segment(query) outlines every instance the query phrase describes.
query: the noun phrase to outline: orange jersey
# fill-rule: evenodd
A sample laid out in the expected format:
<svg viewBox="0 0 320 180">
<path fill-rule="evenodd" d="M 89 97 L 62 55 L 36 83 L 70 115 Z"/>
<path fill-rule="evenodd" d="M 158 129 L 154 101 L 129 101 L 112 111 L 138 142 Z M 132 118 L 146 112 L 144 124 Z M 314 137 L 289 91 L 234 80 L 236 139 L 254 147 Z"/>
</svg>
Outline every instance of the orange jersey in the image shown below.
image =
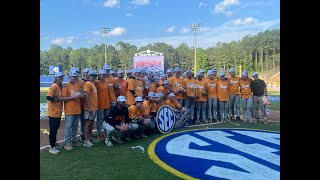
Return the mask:
<svg viewBox="0 0 320 180">
<path fill-rule="evenodd" d="M 163 87 L 165 86 L 161 86 L 156 89 L 156 93 L 160 93 L 160 92 L 164 95 L 164 99 L 167 99 L 167 95 L 169 94 L 169 90 L 167 90 Z"/>
<path fill-rule="evenodd" d="M 171 107 L 172 108 L 178 107 L 181 108 L 181 105 L 177 102 L 179 101 L 175 100 L 172 102 L 171 103 L 170 99 L 167 99 L 165 102 L 165 104 Z"/>
<path fill-rule="evenodd" d="M 151 92 L 155 92 L 157 88 L 156 83 L 150 83 L 149 86 L 148 93 Z"/>
<path fill-rule="evenodd" d="M 252 96 L 252 93 L 250 85 L 251 81 L 251 79 L 245 79 L 247 80 L 241 79 L 240 80 L 240 85 L 241 97 L 244 98 L 248 98 Z"/>
<path fill-rule="evenodd" d="M 159 81 L 159 86 L 162 86 L 164 81 L 165 80 L 161 79 Z"/>
<path fill-rule="evenodd" d="M 72 99 L 74 100 L 69 100 L 64 102 L 64 111 L 65 115 L 74 115 L 81 114 L 81 108 L 80 99 Z M 80 95 L 80 88 L 79 84 L 75 83 L 76 84 L 72 84 L 69 82 L 65 84 L 64 84 L 62 88 L 62 96 L 65 97 L 70 97 L 76 95 Z"/>
<path fill-rule="evenodd" d="M 143 114 L 145 115 L 149 115 L 149 114 L 151 110 L 151 103 L 148 103 L 150 102 L 146 100 L 144 101 L 143 102 Z"/>
<path fill-rule="evenodd" d="M 143 113 L 143 108 L 138 109 L 135 105 L 131 105 L 128 109 L 128 115 L 130 119 L 136 119 L 134 118 L 142 117 Z"/>
<path fill-rule="evenodd" d="M 154 101 L 152 104 L 151 102 L 151 107 L 150 111 L 153 112 L 157 112 L 157 105 Z"/>
<path fill-rule="evenodd" d="M 143 93 L 144 89 L 143 81 L 141 80 L 136 80 L 136 87 L 135 92 L 137 95 L 138 96 L 143 97 Z"/>
<path fill-rule="evenodd" d="M 164 103 L 166 102 L 162 101 L 158 104 L 156 104 L 156 112 L 158 112 L 159 108 L 164 105 L 166 104 Z"/>
<path fill-rule="evenodd" d="M 174 91 L 179 91 L 177 90 L 183 89 L 182 83 L 182 79 L 180 78 L 178 78 L 174 76 L 169 79 L 169 83 L 171 87 Z M 183 93 L 181 92 L 177 93 L 175 93 L 175 98 L 178 99 L 183 99 Z"/>
<path fill-rule="evenodd" d="M 229 82 L 229 94 L 232 95 L 236 94 L 240 94 L 240 77 L 236 77 L 238 76 L 232 77 L 231 76 L 228 78 Z"/>
<path fill-rule="evenodd" d="M 92 82 L 88 81 L 86 83 L 85 81 L 84 88 L 84 92 L 90 93 L 89 94 L 89 99 L 85 101 L 84 106 L 84 110 L 94 110 L 98 110 L 98 100 L 97 91 L 95 86 Z M 88 103 L 91 105 L 91 109 L 89 109 L 87 102 Z"/>
<path fill-rule="evenodd" d="M 48 109 L 47 107 L 48 116 L 51 117 L 61 118 L 62 112 L 63 104 L 62 100 L 61 102 L 55 101 L 48 101 Z M 47 96 L 54 97 L 54 98 L 61 97 L 61 90 L 59 86 L 55 83 L 53 83 L 50 87 L 49 92 L 48 90 Z"/>
<path fill-rule="evenodd" d="M 98 110 L 102 110 L 105 109 L 110 108 L 109 90 L 109 85 L 107 81 L 103 82 L 99 80 L 97 80 L 96 85 L 98 100 Z"/>
<path fill-rule="evenodd" d="M 220 79 L 219 81 L 218 79 L 217 85 L 218 99 L 221 101 L 229 101 L 229 82 L 228 80 L 224 80 Z"/>
<path fill-rule="evenodd" d="M 207 95 L 203 94 L 203 92 L 207 90 L 206 83 L 204 79 L 200 80 L 196 80 L 197 88 L 197 93 L 199 98 L 195 100 L 198 101 L 202 101 L 200 102 L 207 101 Z"/>
<path fill-rule="evenodd" d="M 82 90 L 85 82 L 86 81 L 84 81 L 80 79 L 77 79 L 79 80 L 75 83 L 79 85 Z"/>
<path fill-rule="evenodd" d="M 135 101 L 135 98 L 130 91 L 131 90 L 135 90 L 136 88 L 136 80 L 134 79 L 128 79 L 127 82 L 128 82 L 128 86 L 126 94 L 127 104 L 129 105 L 133 105 Z"/>
<path fill-rule="evenodd" d="M 217 97 L 218 94 L 217 89 L 217 81 L 219 80 L 215 79 L 212 80 L 208 78 L 206 80 L 206 84 L 208 93 L 208 97 L 210 98 L 215 97 Z"/>
<path fill-rule="evenodd" d="M 192 78 L 191 79 L 185 78 L 182 83 L 183 87 L 187 90 L 185 92 L 186 96 L 190 97 L 191 96 L 196 96 L 196 88 L 197 90 L 196 80 Z"/>
<path fill-rule="evenodd" d="M 108 81 L 109 89 L 109 97 L 110 101 L 116 101 L 115 90 L 114 83 L 115 85 L 116 81 L 114 77 L 110 75 L 106 78 L 107 83 Z"/>
<path fill-rule="evenodd" d="M 118 93 L 119 92 L 117 96 L 121 96 L 119 95 L 123 96 L 126 96 L 127 89 L 128 87 L 128 83 L 127 81 L 123 79 L 121 80 L 122 79 L 117 79 L 117 84 L 119 85 L 119 89 Z"/>
</svg>

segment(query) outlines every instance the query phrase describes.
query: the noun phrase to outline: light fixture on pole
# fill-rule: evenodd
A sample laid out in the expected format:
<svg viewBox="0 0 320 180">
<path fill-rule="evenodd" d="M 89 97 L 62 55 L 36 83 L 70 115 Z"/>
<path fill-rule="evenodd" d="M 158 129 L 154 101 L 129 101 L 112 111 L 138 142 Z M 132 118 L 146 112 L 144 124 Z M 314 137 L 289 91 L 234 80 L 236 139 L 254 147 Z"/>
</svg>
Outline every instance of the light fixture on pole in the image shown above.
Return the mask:
<svg viewBox="0 0 320 180">
<path fill-rule="evenodd" d="M 105 64 L 107 64 L 106 49 L 106 34 L 110 32 L 110 28 L 106 27 L 104 27 L 99 30 L 103 33 L 104 33 L 105 47 Z"/>
<path fill-rule="evenodd" d="M 200 24 L 198 23 L 194 23 L 190 25 L 191 28 L 194 33 L 194 38 L 195 36 L 194 43 L 195 54 L 194 65 L 194 74 L 196 74 L 196 67 L 197 69 L 196 64 L 196 32 L 201 30 L 199 30 L 200 28 Z"/>
</svg>

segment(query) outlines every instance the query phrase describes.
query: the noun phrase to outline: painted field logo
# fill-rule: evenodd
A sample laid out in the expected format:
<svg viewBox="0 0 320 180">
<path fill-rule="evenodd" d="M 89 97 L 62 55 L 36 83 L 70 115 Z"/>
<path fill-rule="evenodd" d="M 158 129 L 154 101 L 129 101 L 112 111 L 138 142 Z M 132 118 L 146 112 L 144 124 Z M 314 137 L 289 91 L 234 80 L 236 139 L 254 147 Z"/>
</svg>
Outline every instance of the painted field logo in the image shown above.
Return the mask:
<svg viewBox="0 0 320 180">
<path fill-rule="evenodd" d="M 181 178 L 188 179 L 234 179 L 259 180 L 264 179 L 269 180 L 280 179 L 280 133 L 256 130 L 236 129 L 208 129 L 204 130 L 200 130 L 180 132 L 162 136 L 152 142 L 148 150 L 150 158 L 157 164 Z"/>
<path fill-rule="evenodd" d="M 175 116 L 174 112 L 169 106 L 165 105 L 164 105 L 159 108 L 156 118 L 156 123 L 158 128 L 161 133 L 166 133 L 170 132 L 173 128 L 175 124 Z"/>
</svg>

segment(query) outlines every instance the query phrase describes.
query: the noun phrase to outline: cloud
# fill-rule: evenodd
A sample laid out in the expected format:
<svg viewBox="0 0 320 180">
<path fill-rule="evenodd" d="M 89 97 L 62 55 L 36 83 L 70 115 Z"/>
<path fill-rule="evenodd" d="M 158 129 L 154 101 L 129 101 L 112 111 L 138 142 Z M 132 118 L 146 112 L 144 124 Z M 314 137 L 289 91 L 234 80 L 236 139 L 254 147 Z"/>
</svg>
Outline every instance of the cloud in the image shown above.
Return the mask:
<svg viewBox="0 0 320 180">
<path fill-rule="evenodd" d="M 208 5 L 202 2 L 200 2 L 198 6 L 198 8 L 199 8 L 207 6 Z"/>
<path fill-rule="evenodd" d="M 200 27 L 199 30 L 201 32 L 206 32 L 210 30 L 210 28 L 208 27 Z"/>
<path fill-rule="evenodd" d="M 129 17 L 134 15 L 131 13 L 127 13 L 126 12 L 125 16 Z"/>
<path fill-rule="evenodd" d="M 230 42 L 234 40 L 236 41 L 240 39 L 249 34 L 254 35 L 260 32 L 264 31 L 268 29 L 280 28 L 280 19 L 276 19 L 272 20 L 254 23 L 247 26 L 238 26 L 233 24 L 233 21 L 229 21 L 217 27 L 208 27 L 208 31 L 201 33 L 197 34 L 197 47 L 207 48 L 215 46 L 217 42 Z M 137 39 L 129 40 L 125 40 L 125 42 L 136 45 L 138 48 L 149 44 L 155 42 L 163 42 L 173 46 L 174 47 L 178 47 L 182 43 L 186 43 L 189 47 L 193 47 L 194 43 L 194 35 L 190 33 L 190 35 L 169 36 Z"/>
<path fill-rule="evenodd" d="M 119 0 L 107 0 L 107 1 L 103 3 L 103 7 L 104 6 L 112 8 L 118 7 L 119 9 L 120 5 L 119 6 L 120 2 Z"/>
<path fill-rule="evenodd" d="M 120 36 L 126 34 L 127 32 L 124 28 L 120 27 L 116 27 L 118 28 L 115 28 L 108 33 L 107 36 Z"/>
<path fill-rule="evenodd" d="M 218 14 L 219 13 L 226 14 L 224 15 L 230 16 L 232 15 L 232 11 L 228 10 L 232 6 L 238 5 L 240 4 L 239 0 L 224 0 L 220 2 L 215 6 L 214 13 Z"/>
<path fill-rule="evenodd" d="M 142 6 L 150 4 L 150 0 L 133 0 L 131 1 L 130 2 L 130 3 L 138 6 Z"/>
<path fill-rule="evenodd" d="M 59 44 L 59 45 L 63 44 L 67 44 L 68 45 L 72 44 L 74 37 L 59 37 L 54 39 L 53 39 L 50 41 L 54 44 Z"/>
<path fill-rule="evenodd" d="M 175 26 L 173 26 L 169 27 L 166 31 L 167 32 L 174 32 L 175 30 Z"/>
<path fill-rule="evenodd" d="M 191 29 L 187 28 L 184 27 L 180 29 L 181 34 L 182 33 L 186 33 L 190 31 L 190 30 Z"/>
<path fill-rule="evenodd" d="M 246 26 L 250 25 L 254 23 L 257 23 L 258 22 L 256 18 L 255 20 L 253 17 L 247 17 L 243 19 L 239 18 L 233 21 L 233 25 L 240 26 L 238 25 L 242 26 Z"/>
<path fill-rule="evenodd" d="M 274 3 L 270 0 L 262 0 L 264 1 L 252 2 L 246 3 L 242 5 L 241 4 L 241 8 L 245 8 L 250 7 L 250 8 L 260 6 L 272 6 L 273 4 Z"/>
</svg>

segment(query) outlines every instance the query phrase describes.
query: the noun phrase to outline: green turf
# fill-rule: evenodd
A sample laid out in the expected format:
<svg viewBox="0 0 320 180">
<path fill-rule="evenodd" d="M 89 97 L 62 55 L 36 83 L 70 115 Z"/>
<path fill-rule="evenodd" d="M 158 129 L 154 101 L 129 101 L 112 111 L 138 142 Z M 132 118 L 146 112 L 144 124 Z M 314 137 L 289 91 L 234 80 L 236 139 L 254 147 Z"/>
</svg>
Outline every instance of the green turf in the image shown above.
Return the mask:
<svg viewBox="0 0 320 180">
<path fill-rule="evenodd" d="M 267 95 L 268 93 L 268 97 L 269 96 L 279 95 L 280 97 L 280 91 L 268 91 Z"/>
<path fill-rule="evenodd" d="M 280 101 L 272 101 L 270 105 L 270 109 L 273 110 L 281 111 L 280 110 Z M 280 97 L 279 95 L 278 97 Z"/>
<path fill-rule="evenodd" d="M 66 179 L 70 180 L 75 179 L 106 179 L 110 180 L 117 179 L 137 179 L 141 180 L 156 179 L 165 179 L 169 180 L 174 179 L 179 179 L 179 178 L 163 169 L 151 161 L 148 155 L 147 150 L 149 145 L 153 140 L 162 135 L 163 134 L 154 134 L 145 139 L 139 139 L 119 144 L 114 143 L 114 146 L 108 148 L 102 141 L 90 148 L 84 147 L 74 147 L 74 150 L 69 151 L 62 149 L 58 155 L 52 155 L 46 150 L 41 151 L 40 156 L 40 179 Z M 226 123 L 214 125 L 189 128 L 185 128 L 172 131 L 174 132 L 192 129 L 206 129 L 207 127 L 224 128 L 240 128 L 261 129 L 275 131 L 280 131 L 280 123 L 270 123 L 266 125 L 262 123 L 253 124 L 241 122 L 236 123 L 240 125 L 236 125 L 229 123 Z M 144 147 L 145 153 L 137 149 L 131 149 L 132 146 L 137 146 L 140 145 Z"/>
<path fill-rule="evenodd" d="M 40 103 L 45 103 L 47 101 L 46 98 L 47 92 L 40 92 Z"/>
</svg>

